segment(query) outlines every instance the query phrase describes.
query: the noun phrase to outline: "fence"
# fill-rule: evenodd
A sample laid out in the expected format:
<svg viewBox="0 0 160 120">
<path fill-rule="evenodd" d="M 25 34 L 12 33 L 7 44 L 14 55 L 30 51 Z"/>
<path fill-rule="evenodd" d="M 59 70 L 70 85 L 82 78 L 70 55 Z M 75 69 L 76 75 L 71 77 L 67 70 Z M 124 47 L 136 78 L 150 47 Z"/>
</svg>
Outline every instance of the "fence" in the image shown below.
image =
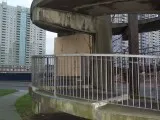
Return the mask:
<svg viewBox="0 0 160 120">
<path fill-rule="evenodd" d="M 65 96 L 78 99 L 83 99 L 88 101 L 101 101 L 108 102 L 112 104 L 141 108 L 156 110 L 159 110 L 160 104 L 159 106 L 160 90 L 160 74 L 159 57 L 155 56 L 123 55 L 116 54 L 116 55 L 86 54 L 80 55 L 74 54 L 76 55 L 68 55 L 46 56 L 34 56 L 32 59 L 32 81 L 33 85 L 37 87 L 41 90 L 43 90 L 54 93 L 54 95 L 61 96 Z"/>
</svg>

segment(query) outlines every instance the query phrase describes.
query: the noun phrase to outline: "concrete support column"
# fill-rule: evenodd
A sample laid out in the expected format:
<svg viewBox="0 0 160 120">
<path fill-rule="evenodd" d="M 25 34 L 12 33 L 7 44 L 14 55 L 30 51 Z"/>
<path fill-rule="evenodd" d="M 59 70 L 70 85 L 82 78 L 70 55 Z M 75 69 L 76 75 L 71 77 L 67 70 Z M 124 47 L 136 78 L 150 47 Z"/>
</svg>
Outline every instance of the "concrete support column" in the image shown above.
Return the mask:
<svg viewBox="0 0 160 120">
<path fill-rule="evenodd" d="M 95 43 L 94 48 L 95 46 L 94 51 L 95 53 L 104 54 L 108 54 L 112 53 L 112 28 L 111 17 L 110 15 L 107 15 L 98 17 L 97 16 L 96 29 Z"/>
<path fill-rule="evenodd" d="M 139 53 L 139 44 L 138 29 L 138 18 L 137 14 L 129 14 L 128 18 L 129 28 L 129 32 L 128 30 L 129 36 L 129 54 L 131 54 L 138 55 Z M 138 71 L 139 67 L 138 69 L 138 63 L 137 65 L 138 59 L 136 58 L 129 58 L 129 79 L 130 89 L 130 93 L 131 97 L 134 96 L 138 96 Z"/>
<path fill-rule="evenodd" d="M 96 33 L 94 43 L 94 51 L 92 52 L 99 54 L 111 54 L 112 52 L 112 31 L 111 16 L 109 15 L 104 15 L 106 16 L 101 16 L 97 17 L 96 24 Z M 102 93 L 107 87 L 107 91 L 110 91 L 111 89 L 111 78 L 112 74 L 111 69 L 112 63 L 110 58 L 108 57 L 98 57 L 94 59 L 94 85 L 95 85 L 94 87 L 99 90 L 99 93 Z M 97 80 L 98 78 L 98 82 L 97 84 Z"/>
</svg>

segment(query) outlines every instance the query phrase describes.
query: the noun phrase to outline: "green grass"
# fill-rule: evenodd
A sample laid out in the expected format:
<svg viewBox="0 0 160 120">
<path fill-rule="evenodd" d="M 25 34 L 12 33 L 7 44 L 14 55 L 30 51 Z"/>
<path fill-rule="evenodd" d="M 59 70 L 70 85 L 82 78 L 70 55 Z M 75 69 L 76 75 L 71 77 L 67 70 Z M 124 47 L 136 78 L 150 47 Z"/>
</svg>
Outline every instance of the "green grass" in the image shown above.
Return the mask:
<svg viewBox="0 0 160 120">
<path fill-rule="evenodd" d="M 32 100 L 29 94 L 27 94 L 23 96 L 17 100 L 15 105 L 18 113 L 19 113 L 23 120 L 30 120 L 33 115 L 34 115 L 32 111 Z"/>
<path fill-rule="evenodd" d="M 6 89 L 0 89 L 0 97 L 3 96 L 16 92 L 18 90 Z"/>
</svg>

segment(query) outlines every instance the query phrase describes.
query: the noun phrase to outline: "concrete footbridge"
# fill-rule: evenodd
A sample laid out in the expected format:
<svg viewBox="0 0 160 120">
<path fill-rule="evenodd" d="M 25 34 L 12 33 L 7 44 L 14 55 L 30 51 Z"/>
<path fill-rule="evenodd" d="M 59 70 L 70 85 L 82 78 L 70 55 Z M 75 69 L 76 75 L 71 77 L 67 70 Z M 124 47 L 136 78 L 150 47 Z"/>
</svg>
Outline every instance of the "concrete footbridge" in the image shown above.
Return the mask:
<svg viewBox="0 0 160 120">
<path fill-rule="evenodd" d="M 106 14 L 125 13 L 155 13 L 153 14 L 158 13 L 159 9 L 158 4 L 159 6 L 159 1 L 147 0 L 111 0 L 93 1 L 95 0 L 80 1 L 64 0 L 60 1 L 46 0 L 47 1 L 39 0 L 35 0 L 37 1 L 33 1 L 31 8 L 31 18 L 34 24 L 35 24 L 45 29 L 50 31 L 59 33 L 66 32 L 74 32 L 72 31 L 84 32 L 92 34 L 92 33 L 96 33 L 96 20 L 98 16 L 101 16 Z M 154 19 L 147 20 L 143 20 L 139 21 L 139 32 L 145 32 L 159 30 L 159 18 L 152 18 Z M 115 35 L 123 33 L 125 28 L 127 27 L 127 24 L 112 24 L 113 31 L 112 31 L 114 36 Z"/>
<path fill-rule="evenodd" d="M 160 58 L 157 56 L 149 56 L 139 55 L 139 33 L 160 30 L 159 22 L 160 18 L 159 15 L 154 18 L 139 20 L 137 15 L 146 13 L 153 14 L 158 14 L 160 11 L 160 0 L 33 0 L 31 7 L 31 19 L 34 24 L 46 30 L 58 33 L 58 37 L 55 41 L 55 55 L 51 56 L 32 56 L 32 85 L 29 89 L 33 99 L 33 109 L 35 113 L 52 113 L 56 111 L 60 111 L 88 119 L 105 120 L 160 120 L 159 110 L 160 112 L 160 76 L 158 67 L 160 63 Z M 129 43 L 129 55 L 112 54 L 112 35 L 118 35 L 120 34 L 126 34 L 123 36 Z M 113 23 L 114 14 L 128 14 L 128 23 Z"/>
</svg>

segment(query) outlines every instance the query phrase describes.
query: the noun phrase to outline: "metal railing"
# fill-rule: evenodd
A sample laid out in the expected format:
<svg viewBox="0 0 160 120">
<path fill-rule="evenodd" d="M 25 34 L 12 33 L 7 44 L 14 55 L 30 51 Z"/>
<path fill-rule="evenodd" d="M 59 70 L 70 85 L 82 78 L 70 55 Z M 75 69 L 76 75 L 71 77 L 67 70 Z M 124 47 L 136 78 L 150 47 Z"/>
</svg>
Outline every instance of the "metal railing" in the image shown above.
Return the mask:
<svg viewBox="0 0 160 120">
<path fill-rule="evenodd" d="M 74 54 L 76 55 L 67 55 L 45 56 L 34 56 L 32 59 L 32 81 L 33 85 L 37 87 L 41 90 L 43 90 L 54 93 L 54 95 L 61 96 L 65 96 L 78 99 L 83 99 L 89 101 L 93 101 L 97 102 L 102 101 L 113 104 L 141 108 L 156 110 L 159 110 L 160 106 L 159 104 L 160 100 L 160 67 L 159 63 L 160 57 L 154 56 L 132 55 L 123 55 L 117 54 L 113 55 L 89 54 L 84 54 L 80 55 Z"/>
</svg>

